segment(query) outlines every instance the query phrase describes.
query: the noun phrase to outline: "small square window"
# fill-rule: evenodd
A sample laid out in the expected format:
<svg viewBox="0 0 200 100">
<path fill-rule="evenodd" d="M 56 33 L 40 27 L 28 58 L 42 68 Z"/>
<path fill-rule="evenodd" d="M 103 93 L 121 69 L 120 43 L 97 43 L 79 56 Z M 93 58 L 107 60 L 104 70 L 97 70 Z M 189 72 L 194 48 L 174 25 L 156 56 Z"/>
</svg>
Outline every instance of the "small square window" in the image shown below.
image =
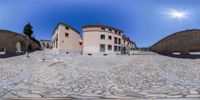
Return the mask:
<svg viewBox="0 0 200 100">
<path fill-rule="evenodd" d="M 66 26 L 65 29 L 68 30 L 69 30 L 69 27 Z"/>
<path fill-rule="evenodd" d="M 117 33 L 120 35 L 121 35 L 121 32 Z"/>
<path fill-rule="evenodd" d="M 69 34 L 67 33 L 65 33 L 65 37 L 69 37 Z"/>
<path fill-rule="evenodd" d="M 104 26 L 103 28 L 102 26 L 101 30 L 105 30 Z"/>
<path fill-rule="evenodd" d="M 112 36 L 108 36 L 108 39 L 111 40 L 112 40 Z"/>
<path fill-rule="evenodd" d="M 101 35 L 101 39 L 105 39 L 105 35 Z"/>
<path fill-rule="evenodd" d="M 82 45 L 82 42 L 79 42 L 79 45 Z"/>
<path fill-rule="evenodd" d="M 109 29 L 110 32 L 112 32 L 112 29 Z"/>
<path fill-rule="evenodd" d="M 116 35 L 117 33 L 119 32 L 115 30 Z"/>
</svg>

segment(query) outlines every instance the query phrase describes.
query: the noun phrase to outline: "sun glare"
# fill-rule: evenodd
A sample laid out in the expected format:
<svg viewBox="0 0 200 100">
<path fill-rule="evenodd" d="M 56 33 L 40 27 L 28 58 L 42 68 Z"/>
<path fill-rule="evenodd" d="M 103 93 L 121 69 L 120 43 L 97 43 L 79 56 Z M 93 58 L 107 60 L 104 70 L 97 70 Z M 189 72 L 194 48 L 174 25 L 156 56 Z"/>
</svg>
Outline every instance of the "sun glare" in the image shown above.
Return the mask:
<svg viewBox="0 0 200 100">
<path fill-rule="evenodd" d="M 173 18 L 179 19 L 180 20 L 187 17 L 187 13 L 184 11 L 171 10 L 167 12 L 168 16 L 172 17 Z"/>
</svg>

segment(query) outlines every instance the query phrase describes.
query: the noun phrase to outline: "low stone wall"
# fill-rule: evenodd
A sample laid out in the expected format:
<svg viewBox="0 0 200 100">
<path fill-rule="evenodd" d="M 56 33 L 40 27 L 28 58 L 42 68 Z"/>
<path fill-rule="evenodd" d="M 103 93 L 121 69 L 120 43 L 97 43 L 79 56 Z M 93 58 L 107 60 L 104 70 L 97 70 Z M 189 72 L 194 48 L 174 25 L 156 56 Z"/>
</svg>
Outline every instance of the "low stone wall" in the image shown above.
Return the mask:
<svg viewBox="0 0 200 100">
<path fill-rule="evenodd" d="M 185 30 L 187 31 L 178 32 L 171 35 L 161 40 L 152 46 L 150 49 L 152 51 L 160 53 L 172 54 L 174 52 L 180 52 L 182 54 L 189 54 L 189 52 L 199 52 L 200 50 L 200 30 Z"/>
<path fill-rule="evenodd" d="M 39 48 L 39 45 L 26 36 L 10 31 L 6 30 L 0 30 L 0 45 L 1 49 L 4 49 L 5 54 L 14 54 L 26 51 L 27 50 L 31 50 L 31 51 L 35 50 Z"/>
</svg>

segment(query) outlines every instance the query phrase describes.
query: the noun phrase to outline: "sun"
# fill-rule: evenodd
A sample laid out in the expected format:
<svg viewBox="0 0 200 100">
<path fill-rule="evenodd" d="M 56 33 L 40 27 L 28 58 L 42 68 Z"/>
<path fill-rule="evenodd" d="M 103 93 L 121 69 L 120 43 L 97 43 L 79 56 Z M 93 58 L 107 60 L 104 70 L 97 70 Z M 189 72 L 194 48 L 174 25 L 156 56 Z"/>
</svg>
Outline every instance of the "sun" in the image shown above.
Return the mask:
<svg viewBox="0 0 200 100">
<path fill-rule="evenodd" d="M 179 11 L 175 10 L 171 10 L 167 12 L 168 16 L 172 18 L 176 18 L 176 19 L 180 20 L 187 17 L 187 12 L 185 11 Z"/>
</svg>

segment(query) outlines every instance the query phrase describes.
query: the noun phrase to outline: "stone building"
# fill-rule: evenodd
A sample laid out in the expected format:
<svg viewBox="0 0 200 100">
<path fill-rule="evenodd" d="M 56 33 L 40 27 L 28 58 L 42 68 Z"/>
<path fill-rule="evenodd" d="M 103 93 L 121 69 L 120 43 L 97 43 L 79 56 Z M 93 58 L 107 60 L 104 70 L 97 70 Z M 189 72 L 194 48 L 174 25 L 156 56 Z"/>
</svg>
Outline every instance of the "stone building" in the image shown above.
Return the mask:
<svg viewBox="0 0 200 100">
<path fill-rule="evenodd" d="M 51 40 L 40 40 L 40 44 L 42 49 L 51 49 L 52 47 L 52 45 Z"/>
<path fill-rule="evenodd" d="M 89 25 L 85 26 L 82 27 L 83 31 L 83 52 L 84 54 L 93 55 L 93 54 L 98 55 L 106 55 L 121 54 L 130 53 L 130 49 L 134 48 L 136 46 L 132 46 L 134 45 L 134 42 L 130 42 L 132 41 L 127 37 L 125 37 L 129 39 L 125 39 L 123 36 L 123 31 L 119 29 L 109 26 L 102 25 L 97 24 L 93 25 Z M 123 50 L 122 52 L 123 48 L 125 48 L 124 51 Z"/>
<path fill-rule="evenodd" d="M 75 29 L 72 27 L 68 25 L 63 23 L 59 23 L 56 27 L 52 35 L 52 47 L 54 51 L 55 49 L 57 53 L 61 54 L 65 53 L 63 54 L 81 54 L 82 50 L 82 41 L 80 36 L 80 32 L 79 32 Z"/>
<path fill-rule="evenodd" d="M 124 54 L 131 54 L 134 49 L 136 48 L 136 44 L 132 41 L 131 42 L 130 38 L 125 35 L 122 36 L 123 41 L 121 53 Z"/>
<path fill-rule="evenodd" d="M 122 39 L 123 31 L 120 30 L 116 28 L 110 26 L 100 25 L 96 24 L 98 25 L 91 25 L 83 26 L 83 53 L 86 54 L 106 55 L 109 54 L 120 54 L 121 52 Z"/>
<path fill-rule="evenodd" d="M 175 33 L 164 38 L 150 47 L 150 50 L 156 52 L 164 54 L 172 54 L 174 52 L 180 52 L 180 54 L 184 54 L 182 55 L 189 54 L 191 52 L 200 52 L 200 30 L 196 30 L 194 29 L 192 30 L 188 30 Z"/>
<path fill-rule="evenodd" d="M 19 34 L 18 33 L 6 30 L 0 30 L 0 50 L 1 54 L 9 54 L 7 55 L 12 54 L 10 55 L 23 52 L 27 50 L 35 50 L 39 48 L 39 45 L 30 39 L 26 36 Z"/>
<path fill-rule="evenodd" d="M 66 24 L 61 23 L 57 25 L 52 35 L 52 46 L 53 50 L 57 50 L 55 51 L 62 54 L 79 54 L 94 55 L 92 54 L 99 55 L 105 55 L 122 54 L 122 47 L 126 47 L 126 51 L 124 50 L 123 54 L 130 53 L 130 49 L 131 50 L 134 48 L 136 48 L 134 41 L 133 43 L 128 37 L 128 40 L 123 40 L 126 38 L 123 38 L 123 31 L 122 31 L 119 29 L 109 26 L 101 25 L 97 24 L 93 25 L 87 25 L 82 27 L 83 32 L 83 36 L 81 40 L 80 32 L 77 31 L 77 30 L 70 26 Z M 129 53 L 128 51 L 129 49 Z"/>
</svg>

